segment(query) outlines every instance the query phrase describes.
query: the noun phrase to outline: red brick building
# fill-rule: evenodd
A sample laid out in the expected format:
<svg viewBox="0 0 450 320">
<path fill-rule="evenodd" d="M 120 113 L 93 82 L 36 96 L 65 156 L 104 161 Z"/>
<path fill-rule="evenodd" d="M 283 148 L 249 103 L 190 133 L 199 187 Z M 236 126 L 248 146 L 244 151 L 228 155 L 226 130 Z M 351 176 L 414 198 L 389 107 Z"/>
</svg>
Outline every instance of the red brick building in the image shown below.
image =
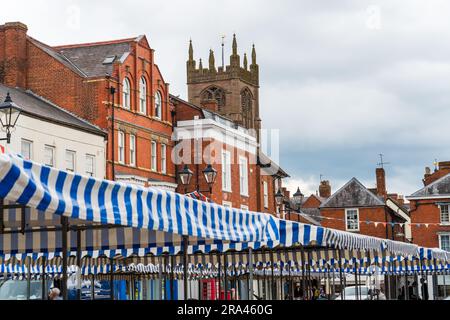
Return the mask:
<svg viewBox="0 0 450 320">
<path fill-rule="evenodd" d="M 27 35 L 27 26 L 19 22 L 0 25 L 0 83 L 29 90 L 108 131 L 107 177 L 147 186 L 152 185 L 176 189 L 175 168 L 168 159 L 173 146 L 171 135 L 173 130 L 171 109 L 169 103 L 169 89 L 154 59 L 154 51 L 150 46 L 145 36 L 103 42 L 66 45 L 54 47 L 45 44 Z M 114 132 L 112 121 L 114 108 Z M 111 88 L 116 92 L 111 95 Z"/>
<path fill-rule="evenodd" d="M 445 250 L 450 251 L 450 221 L 449 217 L 450 195 L 450 161 L 439 162 L 438 166 L 433 174 L 428 167 L 423 180 L 425 186 L 406 198 L 410 201 L 410 213 L 411 217 L 413 242 L 418 245 L 428 247 L 438 247 Z"/>
<path fill-rule="evenodd" d="M 186 164 L 193 174 L 190 183 L 186 186 L 180 184 L 177 189 L 180 193 L 199 191 L 216 203 L 238 208 L 275 214 L 276 209 L 274 196 L 281 179 L 287 176 L 278 166 L 273 173 L 267 168 L 261 165 L 258 155 L 258 144 L 255 137 L 245 128 L 215 111 L 214 102 L 202 107 L 192 104 L 172 95 L 171 100 L 175 110 L 175 120 L 176 124 L 174 138 L 177 142 L 174 154 L 177 164 L 177 171 L 181 172 Z M 209 187 L 204 176 L 203 171 L 209 163 L 217 172 L 216 182 Z M 270 170 L 275 166 L 272 161 Z M 258 189 L 258 183 L 262 183 Z"/>
<path fill-rule="evenodd" d="M 320 211 L 322 219 L 322 226 L 377 237 L 395 240 L 404 241 L 410 238 L 408 225 L 404 223 L 409 221 L 408 211 L 396 201 L 388 196 L 386 189 L 385 176 L 384 168 L 377 168 L 376 173 L 377 179 L 377 185 L 376 189 L 368 189 L 357 179 L 353 178 L 320 205 Z"/>
</svg>

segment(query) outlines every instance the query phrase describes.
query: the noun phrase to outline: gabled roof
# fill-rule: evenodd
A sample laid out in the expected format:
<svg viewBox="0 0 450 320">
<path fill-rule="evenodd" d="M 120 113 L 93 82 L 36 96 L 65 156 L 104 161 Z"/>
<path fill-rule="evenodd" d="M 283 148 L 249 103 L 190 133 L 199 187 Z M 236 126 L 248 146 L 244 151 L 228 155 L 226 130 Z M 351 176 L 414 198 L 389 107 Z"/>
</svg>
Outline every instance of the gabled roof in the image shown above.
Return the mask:
<svg viewBox="0 0 450 320">
<path fill-rule="evenodd" d="M 4 100 L 8 92 L 9 92 L 13 102 L 17 104 L 22 109 L 22 113 L 29 116 L 46 121 L 74 128 L 92 133 L 97 135 L 106 136 L 106 132 L 103 131 L 98 127 L 58 106 L 28 90 L 27 91 L 18 88 L 14 88 L 1 84 L 0 85 L 0 101 Z"/>
<path fill-rule="evenodd" d="M 364 207 L 383 206 L 385 205 L 384 201 L 375 195 L 370 191 L 356 178 L 353 178 L 338 190 L 319 207 L 322 208 L 331 208 L 354 207 Z"/>
<path fill-rule="evenodd" d="M 407 199 L 416 198 L 435 198 L 450 197 L 450 174 L 448 174 L 426 186 L 419 190 L 415 192 L 411 195 L 406 197 Z"/>
<path fill-rule="evenodd" d="M 140 37 L 136 38 L 130 38 L 119 40 L 103 42 L 83 44 L 79 44 L 63 46 L 53 47 L 53 49 L 80 69 L 88 77 L 93 77 L 104 76 L 107 74 L 111 75 L 113 68 L 113 62 L 119 61 L 123 62 L 123 60 L 131 50 L 131 43 L 134 41 L 139 41 Z M 106 57 L 113 57 L 112 62 L 110 63 L 104 63 Z"/>
</svg>

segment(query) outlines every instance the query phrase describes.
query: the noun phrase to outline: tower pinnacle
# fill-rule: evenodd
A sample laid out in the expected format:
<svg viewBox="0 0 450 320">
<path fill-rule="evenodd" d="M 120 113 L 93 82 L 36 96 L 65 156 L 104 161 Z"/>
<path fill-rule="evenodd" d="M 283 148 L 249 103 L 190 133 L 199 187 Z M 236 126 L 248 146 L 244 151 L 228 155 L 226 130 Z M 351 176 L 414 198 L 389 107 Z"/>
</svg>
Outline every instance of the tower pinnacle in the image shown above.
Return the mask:
<svg viewBox="0 0 450 320">
<path fill-rule="evenodd" d="M 233 34 L 232 50 L 232 54 L 235 55 L 237 55 L 237 45 L 236 36 L 237 35 Z"/>
<path fill-rule="evenodd" d="M 255 46 L 253 43 L 252 50 L 252 65 L 256 65 L 256 53 Z"/>
<path fill-rule="evenodd" d="M 212 49 L 210 49 L 209 58 L 209 70 L 211 71 L 215 71 L 215 62 L 214 53 Z"/>
<path fill-rule="evenodd" d="M 193 61 L 193 50 L 192 41 L 190 38 L 189 45 L 189 61 Z"/>
<path fill-rule="evenodd" d="M 248 63 L 247 58 L 246 52 L 245 54 L 244 52 L 243 65 L 244 69 L 247 70 Z"/>
</svg>

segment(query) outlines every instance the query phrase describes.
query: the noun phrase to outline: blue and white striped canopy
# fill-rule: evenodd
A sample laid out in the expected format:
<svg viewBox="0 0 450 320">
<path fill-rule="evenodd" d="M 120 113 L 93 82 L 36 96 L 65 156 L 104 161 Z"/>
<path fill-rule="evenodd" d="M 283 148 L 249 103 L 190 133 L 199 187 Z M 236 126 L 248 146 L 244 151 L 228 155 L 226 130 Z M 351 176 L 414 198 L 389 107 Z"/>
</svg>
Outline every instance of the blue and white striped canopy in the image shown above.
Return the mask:
<svg viewBox="0 0 450 320">
<path fill-rule="evenodd" d="M 213 203 L 202 202 L 180 194 L 153 188 L 147 188 L 110 181 L 97 179 L 63 171 L 30 161 L 13 154 L 0 154 L 0 197 L 38 210 L 66 216 L 70 218 L 106 224 L 111 224 L 166 232 L 190 236 L 212 239 L 241 242 L 268 241 L 277 240 L 278 235 L 273 220 L 266 214 L 226 207 Z"/>
</svg>

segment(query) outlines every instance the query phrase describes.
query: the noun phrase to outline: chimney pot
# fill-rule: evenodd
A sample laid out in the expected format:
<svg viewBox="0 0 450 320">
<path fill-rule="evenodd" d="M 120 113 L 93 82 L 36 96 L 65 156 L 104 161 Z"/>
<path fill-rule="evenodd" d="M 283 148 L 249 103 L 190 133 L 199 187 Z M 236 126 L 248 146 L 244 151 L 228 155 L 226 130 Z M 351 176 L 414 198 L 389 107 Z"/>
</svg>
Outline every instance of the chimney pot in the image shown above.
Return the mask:
<svg viewBox="0 0 450 320">
<path fill-rule="evenodd" d="M 319 189 L 319 196 L 323 198 L 329 198 L 331 195 L 331 186 L 329 181 L 328 180 L 324 180 L 320 182 Z"/>
</svg>

